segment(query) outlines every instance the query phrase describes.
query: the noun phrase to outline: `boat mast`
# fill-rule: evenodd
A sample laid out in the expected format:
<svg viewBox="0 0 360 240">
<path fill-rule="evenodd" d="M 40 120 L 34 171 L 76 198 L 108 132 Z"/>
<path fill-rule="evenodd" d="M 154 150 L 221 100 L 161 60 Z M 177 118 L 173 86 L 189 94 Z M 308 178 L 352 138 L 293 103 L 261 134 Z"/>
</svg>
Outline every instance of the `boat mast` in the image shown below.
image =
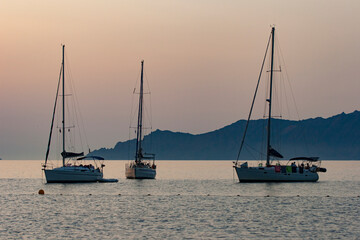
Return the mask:
<svg viewBox="0 0 360 240">
<path fill-rule="evenodd" d="M 142 149 L 141 145 L 142 141 L 142 123 L 143 105 L 143 70 L 144 60 L 142 60 L 141 63 L 141 76 L 140 87 L 139 104 L 138 117 L 137 134 L 136 151 L 135 162 L 137 163 L 141 162 L 142 156 Z"/>
<path fill-rule="evenodd" d="M 65 166 L 65 68 L 64 59 L 65 45 L 63 45 L 62 52 L 62 88 L 63 101 L 62 102 L 63 107 L 62 112 L 62 122 L 63 146 L 63 151 L 62 158 L 63 166 Z"/>
<path fill-rule="evenodd" d="M 275 27 L 272 27 L 272 44 L 271 61 L 270 80 L 269 100 L 268 98 L 267 100 L 269 104 L 268 124 L 267 129 L 267 153 L 266 166 L 269 166 L 270 164 L 270 147 L 271 149 L 270 142 L 270 136 L 271 130 L 270 132 L 271 120 L 272 95 L 272 91 L 273 73 L 273 65 L 274 51 L 275 33 Z"/>
</svg>

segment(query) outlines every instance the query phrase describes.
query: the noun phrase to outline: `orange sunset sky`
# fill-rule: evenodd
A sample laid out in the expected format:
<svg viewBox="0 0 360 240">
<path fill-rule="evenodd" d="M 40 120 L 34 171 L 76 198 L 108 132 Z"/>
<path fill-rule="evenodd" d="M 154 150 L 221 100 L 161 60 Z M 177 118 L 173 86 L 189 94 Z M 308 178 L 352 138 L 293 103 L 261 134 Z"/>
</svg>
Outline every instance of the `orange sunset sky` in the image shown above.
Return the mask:
<svg viewBox="0 0 360 240">
<path fill-rule="evenodd" d="M 306 0 L 257 0 L 253 1 L 231 0 L 161 0 L 157 1 L 137 0 L 109 0 L 105 1 L 85 0 L 0 0 L 0 157 L 4 159 L 44 159 L 61 60 L 61 43 L 66 45 L 67 64 L 70 68 L 87 131 L 87 137 L 92 148 L 113 147 L 117 141 L 128 140 L 129 122 L 133 89 L 140 71 L 140 61 L 144 58 L 146 76 L 151 89 L 153 129 L 187 132 L 197 134 L 217 129 L 247 116 L 272 23 L 276 26 L 277 33 L 301 118 L 327 117 L 343 112 L 347 113 L 360 109 L 360 1 Z M 262 118 L 262 111 L 256 112 L 255 118 Z"/>
</svg>

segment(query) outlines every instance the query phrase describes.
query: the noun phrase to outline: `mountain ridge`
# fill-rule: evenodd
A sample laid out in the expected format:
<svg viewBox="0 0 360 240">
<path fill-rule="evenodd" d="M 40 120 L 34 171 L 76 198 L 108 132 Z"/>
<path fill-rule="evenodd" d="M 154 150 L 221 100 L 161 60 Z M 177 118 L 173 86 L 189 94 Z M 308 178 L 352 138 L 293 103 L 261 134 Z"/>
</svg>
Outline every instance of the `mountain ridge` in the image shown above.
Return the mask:
<svg viewBox="0 0 360 240">
<path fill-rule="evenodd" d="M 360 112 L 357 110 L 351 113 L 342 113 L 326 118 L 319 117 L 300 120 L 292 120 L 272 119 L 272 147 L 279 151 L 287 159 L 298 156 L 317 156 L 322 159 L 333 160 L 360 160 Z M 144 137 L 144 149 L 156 153 L 156 159 L 161 160 L 233 160 L 237 158 L 238 152 L 244 129 L 246 124 L 246 120 L 238 120 L 238 121 L 218 129 L 204 133 L 196 134 L 177 132 L 173 132 L 169 130 L 157 130 Z M 253 160 L 264 159 L 264 155 L 260 152 L 264 152 L 265 143 L 264 139 L 267 119 L 257 119 L 250 121 L 244 147 L 239 159 L 244 160 Z M 122 142 L 118 142 L 113 148 L 101 148 L 90 153 L 102 156 L 110 160 L 120 160 L 133 159 L 135 144 L 135 139 Z"/>
</svg>

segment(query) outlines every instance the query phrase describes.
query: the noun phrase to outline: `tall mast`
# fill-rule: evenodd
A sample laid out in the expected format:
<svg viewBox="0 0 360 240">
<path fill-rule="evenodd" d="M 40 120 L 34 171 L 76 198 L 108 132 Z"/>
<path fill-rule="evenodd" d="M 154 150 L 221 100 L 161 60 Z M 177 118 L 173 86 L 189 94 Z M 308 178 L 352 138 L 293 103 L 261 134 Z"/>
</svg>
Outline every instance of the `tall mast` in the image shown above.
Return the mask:
<svg viewBox="0 0 360 240">
<path fill-rule="evenodd" d="M 272 95 L 272 91 L 273 73 L 273 65 L 274 51 L 275 33 L 275 27 L 272 27 L 272 44 L 271 61 L 270 80 L 270 88 L 269 99 L 267 99 L 267 100 L 269 104 L 268 124 L 267 129 L 267 154 L 266 165 L 269 166 L 270 164 L 270 153 L 269 155 L 270 149 L 270 136 L 271 130 L 270 132 L 271 123 L 271 119 Z"/>
<path fill-rule="evenodd" d="M 63 107 L 62 112 L 62 125 L 63 143 L 63 151 L 62 158 L 63 166 L 65 166 L 65 68 L 64 59 L 65 45 L 63 45 L 62 52 L 62 91 L 63 99 L 62 97 L 63 102 L 62 103 Z"/>
<path fill-rule="evenodd" d="M 142 122 L 143 104 L 143 70 L 144 60 L 142 60 L 141 63 L 141 76 L 140 87 L 139 104 L 138 117 L 137 134 L 136 151 L 135 162 L 138 163 L 141 161 L 142 155 L 142 149 L 141 145 L 142 141 Z"/>
</svg>

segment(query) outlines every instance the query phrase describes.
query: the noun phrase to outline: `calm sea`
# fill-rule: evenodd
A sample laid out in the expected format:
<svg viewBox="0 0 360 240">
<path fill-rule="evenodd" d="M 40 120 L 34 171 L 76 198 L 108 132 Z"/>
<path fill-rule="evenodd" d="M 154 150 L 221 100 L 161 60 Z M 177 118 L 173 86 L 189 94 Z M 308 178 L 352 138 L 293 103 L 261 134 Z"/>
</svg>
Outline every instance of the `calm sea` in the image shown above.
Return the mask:
<svg viewBox="0 0 360 240">
<path fill-rule="evenodd" d="M 106 161 L 105 178 L 119 178 L 119 183 L 63 184 L 45 184 L 41 168 L 42 161 L 9 161 L 1 160 L 0 165 L 0 239 L 212 239 L 216 238 L 233 239 L 360 239 L 360 161 L 322 161 L 328 172 L 321 175 L 318 183 L 237 183 L 231 161 L 158 161 L 158 172 L 156 180 L 126 180 L 124 174 L 124 166 L 127 161 Z M 38 195 L 38 189 L 44 189 L 45 195 Z"/>
</svg>

